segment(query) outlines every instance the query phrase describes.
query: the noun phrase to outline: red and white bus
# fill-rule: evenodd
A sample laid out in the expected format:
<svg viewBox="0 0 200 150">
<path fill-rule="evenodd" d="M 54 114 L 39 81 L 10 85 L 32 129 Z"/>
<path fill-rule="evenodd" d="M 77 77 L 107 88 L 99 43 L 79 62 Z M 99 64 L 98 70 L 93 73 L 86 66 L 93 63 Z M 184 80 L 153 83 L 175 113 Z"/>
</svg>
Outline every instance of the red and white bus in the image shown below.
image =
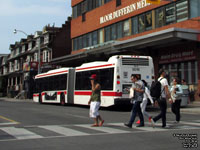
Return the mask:
<svg viewBox="0 0 200 150">
<path fill-rule="evenodd" d="M 101 106 L 107 107 L 119 104 L 126 104 L 130 103 L 129 97 L 129 93 L 126 89 L 131 87 L 132 83 L 130 79 L 131 74 L 138 74 L 143 79 L 150 85 L 154 79 L 154 70 L 152 58 L 148 56 L 139 56 L 121 55 L 117 55 L 109 58 L 109 60 L 105 62 L 105 61 L 87 63 L 75 68 L 64 68 L 52 70 L 46 73 L 36 75 L 35 79 L 37 92 L 33 94 L 33 99 L 35 102 L 46 103 L 59 103 L 63 105 L 66 104 L 75 104 L 88 105 L 88 101 L 90 97 L 91 93 L 91 84 L 89 78 L 92 74 L 97 74 L 98 81 L 101 85 Z"/>
</svg>

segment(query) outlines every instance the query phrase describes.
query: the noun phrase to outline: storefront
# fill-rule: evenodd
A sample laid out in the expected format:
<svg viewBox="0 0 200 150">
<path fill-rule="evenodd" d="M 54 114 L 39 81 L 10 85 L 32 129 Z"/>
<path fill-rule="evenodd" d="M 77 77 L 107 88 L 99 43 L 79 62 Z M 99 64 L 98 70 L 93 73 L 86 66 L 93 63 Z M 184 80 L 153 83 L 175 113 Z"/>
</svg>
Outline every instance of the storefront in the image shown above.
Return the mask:
<svg viewBox="0 0 200 150">
<path fill-rule="evenodd" d="M 177 45 L 175 46 L 166 48 L 159 52 L 159 68 L 161 68 L 165 69 L 168 73 L 168 80 L 170 84 L 175 77 L 179 79 L 181 85 L 181 80 L 185 80 L 186 84 L 188 85 L 191 96 L 199 95 L 198 94 L 198 85 L 199 73 L 198 75 L 199 69 L 198 64 L 199 60 L 198 55 L 200 49 L 197 47 L 194 46 L 197 44 L 193 43 L 189 43 L 187 44 Z M 191 97 L 191 100 L 193 100 L 193 97 Z"/>
</svg>

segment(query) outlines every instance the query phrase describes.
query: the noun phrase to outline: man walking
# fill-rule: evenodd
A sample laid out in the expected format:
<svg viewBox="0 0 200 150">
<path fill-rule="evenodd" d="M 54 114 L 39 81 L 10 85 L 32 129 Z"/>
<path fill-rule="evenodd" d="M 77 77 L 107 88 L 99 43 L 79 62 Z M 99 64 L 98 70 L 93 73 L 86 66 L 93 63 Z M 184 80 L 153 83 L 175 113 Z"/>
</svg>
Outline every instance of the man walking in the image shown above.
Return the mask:
<svg viewBox="0 0 200 150">
<path fill-rule="evenodd" d="M 160 77 L 159 76 L 158 80 L 161 84 L 161 95 L 159 99 L 158 98 L 158 103 L 161 111 L 158 115 L 151 119 L 151 121 L 154 128 L 154 126 L 156 121 L 157 121 L 162 118 L 162 127 L 165 128 L 166 126 L 166 116 L 167 104 L 166 100 L 171 98 L 170 93 L 168 87 L 168 82 L 166 78 L 165 79 L 166 73 L 162 68 L 160 71 L 159 69 L 159 73 Z"/>
<path fill-rule="evenodd" d="M 140 121 L 140 124 L 136 127 L 142 127 L 144 126 L 144 122 L 143 113 L 142 115 L 140 104 L 142 103 L 144 90 L 145 90 L 144 87 L 143 82 L 140 80 L 139 79 L 137 75 L 133 74 L 131 75 L 131 79 L 134 84 L 134 86 L 132 87 L 134 91 L 134 97 L 132 98 L 133 100 L 133 105 L 132 112 L 129 122 L 124 124 L 126 126 L 130 128 L 132 128 L 132 127 L 133 122 L 134 124 L 135 118 L 137 114 L 138 113 Z"/>
</svg>

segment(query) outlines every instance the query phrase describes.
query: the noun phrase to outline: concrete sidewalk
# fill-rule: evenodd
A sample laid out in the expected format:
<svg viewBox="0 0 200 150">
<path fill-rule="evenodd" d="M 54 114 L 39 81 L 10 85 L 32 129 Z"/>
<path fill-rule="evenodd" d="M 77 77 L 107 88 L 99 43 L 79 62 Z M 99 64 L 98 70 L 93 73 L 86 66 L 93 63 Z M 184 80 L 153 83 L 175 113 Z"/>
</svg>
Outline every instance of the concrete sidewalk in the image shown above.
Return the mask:
<svg viewBox="0 0 200 150">
<path fill-rule="evenodd" d="M 185 107 L 181 108 L 181 110 L 180 111 L 184 113 L 184 112 L 187 113 L 185 112 L 189 113 L 193 113 L 198 114 L 200 115 L 200 101 L 195 101 L 193 102 L 192 102 Z"/>
</svg>

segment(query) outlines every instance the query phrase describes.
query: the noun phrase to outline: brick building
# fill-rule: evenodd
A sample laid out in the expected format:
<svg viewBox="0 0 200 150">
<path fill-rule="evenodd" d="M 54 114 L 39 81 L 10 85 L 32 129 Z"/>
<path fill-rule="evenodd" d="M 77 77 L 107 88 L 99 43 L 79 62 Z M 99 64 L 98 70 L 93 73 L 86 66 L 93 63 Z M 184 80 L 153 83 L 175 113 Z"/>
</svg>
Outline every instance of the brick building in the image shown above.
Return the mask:
<svg viewBox="0 0 200 150">
<path fill-rule="evenodd" d="M 200 79 L 200 0 L 175 0 L 171 1 L 167 0 L 163 0 L 158 4 L 151 4 L 146 2 L 146 0 L 72 0 L 71 3 L 73 13 L 72 17 L 71 26 L 72 50 L 71 54 L 57 59 L 53 59 L 53 63 L 61 64 L 67 66 L 76 66 L 86 62 L 97 60 L 106 60 L 111 56 L 115 54 L 149 55 L 153 57 L 155 68 L 156 77 L 160 68 L 165 68 L 169 73 L 169 81 L 170 83 L 173 77 L 178 77 L 181 79 L 185 79 L 191 90 L 195 93 L 194 95 L 197 101 L 199 99 Z"/>
</svg>

